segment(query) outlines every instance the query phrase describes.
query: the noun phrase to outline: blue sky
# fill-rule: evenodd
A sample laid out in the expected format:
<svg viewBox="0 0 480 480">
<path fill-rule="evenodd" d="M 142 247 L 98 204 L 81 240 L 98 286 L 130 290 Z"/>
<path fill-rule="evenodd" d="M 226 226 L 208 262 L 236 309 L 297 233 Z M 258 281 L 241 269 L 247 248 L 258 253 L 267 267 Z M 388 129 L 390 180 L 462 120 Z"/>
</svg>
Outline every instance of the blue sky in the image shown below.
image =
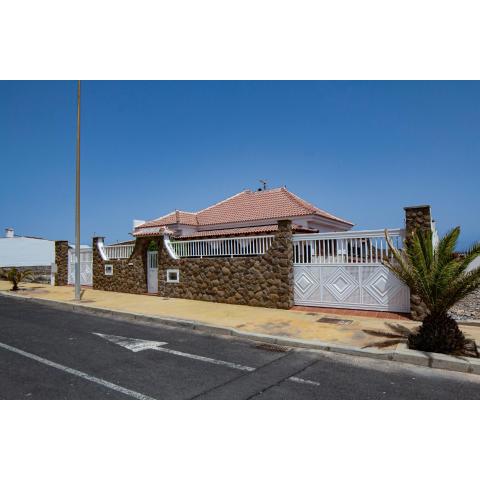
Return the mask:
<svg viewBox="0 0 480 480">
<path fill-rule="evenodd" d="M 430 203 L 441 234 L 454 224 L 462 227 L 461 248 L 480 237 L 480 82 L 278 82 L 220 82 L 145 82 L 85 81 L 82 92 L 82 243 L 90 243 L 92 234 L 106 235 L 107 242 L 128 239 L 133 218 L 151 219 L 175 209 L 196 211 L 246 188 L 257 189 L 259 179 L 267 179 L 270 187 L 284 186 L 319 207 L 355 222 L 357 230 L 403 226 L 403 206 Z M 1 164 L 0 229 L 12 225 L 17 233 L 57 239 L 74 239 L 74 222 L 76 83 L 72 81 L 33 82 L 0 82 L 0 160 Z"/>
</svg>

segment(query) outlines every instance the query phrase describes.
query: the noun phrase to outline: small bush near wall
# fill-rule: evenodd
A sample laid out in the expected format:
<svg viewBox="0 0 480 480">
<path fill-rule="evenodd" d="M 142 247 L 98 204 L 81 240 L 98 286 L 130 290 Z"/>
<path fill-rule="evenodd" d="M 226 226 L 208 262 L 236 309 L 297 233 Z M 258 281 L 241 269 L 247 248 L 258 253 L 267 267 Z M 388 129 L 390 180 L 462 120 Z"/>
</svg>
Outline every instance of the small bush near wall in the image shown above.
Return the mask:
<svg viewBox="0 0 480 480">
<path fill-rule="evenodd" d="M 8 266 L 6 267 L 0 267 L 1 270 L 7 270 L 11 268 L 15 268 L 20 271 L 28 271 L 32 273 L 27 282 L 34 283 L 50 284 L 51 280 L 51 266 L 26 266 L 16 267 L 18 266 L 12 267 Z"/>
</svg>

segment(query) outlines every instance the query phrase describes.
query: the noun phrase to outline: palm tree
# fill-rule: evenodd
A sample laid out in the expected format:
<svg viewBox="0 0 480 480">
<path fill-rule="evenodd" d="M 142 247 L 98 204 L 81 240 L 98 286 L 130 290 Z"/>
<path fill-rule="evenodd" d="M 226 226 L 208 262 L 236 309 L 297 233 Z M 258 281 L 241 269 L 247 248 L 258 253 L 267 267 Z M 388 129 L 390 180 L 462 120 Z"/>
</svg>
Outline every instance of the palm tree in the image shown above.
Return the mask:
<svg viewBox="0 0 480 480">
<path fill-rule="evenodd" d="M 16 268 L 9 268 L 11 269 L 1 271 L 0 276 L 11 282 L 12 282 L 12 286 L 11 291 L 18 291 L 19 289 L 18 284 L 27 280 L 31 279 L 33 272 L 30 270 L 20 270 Z"/>
<path fill-rule="evenodd" d="M 406 335 L 409 348 L 432 352 L 456 354 L 472 350 L 471 341 L 467 340 L 454 319 L 449 314 L 449 309 L 456 303 L 470 293 L 480 287 L 480 267 L 467 272 L 467 267 L 480 253 L 480 242 L 473 244 L 462 259 L 453 254 L 460 234 L 460 227 L 450 230 L 439 242 L 435 248 L 432 241 L 432 232 L 417 231 L 406 241 L 403 250 L 397 250 L 393 245 L 386 230 L 385 235 L 392 254 L 384 263 L 398 278 L 408 285 L 411 291 L 420 297 L 428 311 L 419 328 Z"/>
</svg>

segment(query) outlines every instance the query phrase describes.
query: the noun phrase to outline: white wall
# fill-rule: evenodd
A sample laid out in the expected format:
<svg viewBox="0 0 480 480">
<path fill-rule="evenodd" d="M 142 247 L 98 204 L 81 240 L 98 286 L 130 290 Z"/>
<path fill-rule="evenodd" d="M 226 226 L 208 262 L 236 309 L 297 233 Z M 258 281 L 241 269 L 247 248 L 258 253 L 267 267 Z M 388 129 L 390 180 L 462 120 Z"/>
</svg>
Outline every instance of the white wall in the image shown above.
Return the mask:
<svg viewBox="0 0 480 480">
<path fill-rule="evenodd" d="M 469 266 L 467 267 L 467 271 L 471 271 L 475 269 L 480 267 L 480 256 L 479 256 L 471 262 Z"/>
<path fill-rule="evenodd" d="M 15 266 L 50 266 L 55 260 L 55 242 L 50 240 L 36 239 L 24 237 L 16 237 L 12 238 L 0 238 L 0 267 Z"/>
</svg>

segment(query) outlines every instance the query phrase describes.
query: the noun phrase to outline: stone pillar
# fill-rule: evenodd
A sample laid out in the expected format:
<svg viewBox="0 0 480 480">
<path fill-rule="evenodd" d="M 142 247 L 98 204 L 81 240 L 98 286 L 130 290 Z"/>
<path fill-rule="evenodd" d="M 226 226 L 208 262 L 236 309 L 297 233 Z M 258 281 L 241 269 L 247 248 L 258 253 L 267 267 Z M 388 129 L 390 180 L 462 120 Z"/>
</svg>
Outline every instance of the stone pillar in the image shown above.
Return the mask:
<svg viewBox="0 0 480 480">
<path fill-rule="evenodd" d="M 92 289 L 101 289 L 102 282 L 102 278 L 104 275 L 104 263 L 101 257 L 100 253 L 98 249 L 98 242 L 104 242 L 104 237 L 98 236 L 92 238 Z"/>
<path fill-rule="evenodd" d="M 68 284 L 68 252 L 69 248 L 68 241 L 55 241 L 55 262 L 57 269 L 55 276 L 55 286 L 63 286 Z"/>
<path fill-rule="evenodd" d="M 406 242 L 410 239 L 415 231 L 421 231 L 425 232 L 429 231 L 433 232 L 433 227 L 431 213 L 431 209 L 430 205 L 421 205 L 417 206 L 405 207 L 405 224 Z M 418 296 L 412 293 L 410 298 L 411 304 L 411 315 L 413 320 L 422 321 L 426 316 L 428 312 L 427 308 Z"/>
<path fill-rule="evenodd" d="M 419 206 L 412 206 L 404 208 L 405 212 L 405 218 L 406 238 L 410 238 L 414 231 L 432 231 L 432 224 L 431 209 L 430 205 L 421 205 Z"/>
<path fill-rule="evenodd" d="M 278 262 L 281 272 L 282 272 L 280 276 L 283 277 L 282 288 L 283 294 L 280 295 L 281 298 L 278 307 L 288 309 L 294 306 L 294 279 L 293 256 L 292 224 L 291 220 L 280 220 L 278 223 L 278 231 L 275 238 L 281 251 L 281 258 Z"/>
</svg>

